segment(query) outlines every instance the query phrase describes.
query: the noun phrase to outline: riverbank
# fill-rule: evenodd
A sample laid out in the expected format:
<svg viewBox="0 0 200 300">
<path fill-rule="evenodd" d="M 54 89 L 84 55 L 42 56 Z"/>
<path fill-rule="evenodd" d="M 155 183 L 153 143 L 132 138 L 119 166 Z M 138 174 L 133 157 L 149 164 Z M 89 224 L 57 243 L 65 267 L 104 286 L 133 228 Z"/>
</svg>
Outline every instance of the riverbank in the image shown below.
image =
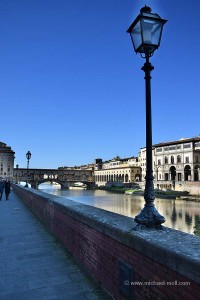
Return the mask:
<svg viewBox="0 0 200 300">
<path fill-rule="evenodd" d="M 200 202 L 200 196 L 197 196 L 190 195 L 186 196 L 182 196 L 178 198 L 181 200 L 190 201 Z"/>
<path fill-rule="evenodd" d="M 200 202 L 200 196 L 192 195 L 188 194 L 187 192 L 173 191 L 167 191 L 157 190 L 156 188 L 155 192 L 156 198 L 160 198 L 180 200 L 191 201 Z M 113 193 L 124 194 L 136 196 L 143 196 L 144 192 L 140 190 L 129 189 L 124 187 L 110 186 L 109 187 L 105 186 L 99 186 L 101 187 L 97 187 L 94 189 L 102 190 Z"/>
<path fill-rule="evenodd" d="M 124 194 L 127 189 L 128 188 L 113 186 L 102 186 L 98 187 L 95 187 L 94 189 L 107 191 L 108 192 L 123 194 Z"/>
</svg>

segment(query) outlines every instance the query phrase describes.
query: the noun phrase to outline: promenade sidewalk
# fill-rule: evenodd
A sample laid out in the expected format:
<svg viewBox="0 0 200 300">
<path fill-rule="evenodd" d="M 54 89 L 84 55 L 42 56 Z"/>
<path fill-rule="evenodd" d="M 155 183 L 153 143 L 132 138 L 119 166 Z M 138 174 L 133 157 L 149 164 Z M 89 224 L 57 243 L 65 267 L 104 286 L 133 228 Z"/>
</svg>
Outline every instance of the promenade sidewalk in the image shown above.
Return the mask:
<svg viewBox="0 0 200 300">
<path fill-rule="evenodd" d="M 72 257 L 55 239 L 23 203 L 12 190 L 8 201 L 5 200 L 5 193 L 0 202 L 0 300 L 32 300 L 36 299 L 43 300 L 57 299 L 70 300 L 103 300 L 112 299 L 104 291 L 100 289 L 98 284 L 86 274 L 80 268 Z"/>
</svg>

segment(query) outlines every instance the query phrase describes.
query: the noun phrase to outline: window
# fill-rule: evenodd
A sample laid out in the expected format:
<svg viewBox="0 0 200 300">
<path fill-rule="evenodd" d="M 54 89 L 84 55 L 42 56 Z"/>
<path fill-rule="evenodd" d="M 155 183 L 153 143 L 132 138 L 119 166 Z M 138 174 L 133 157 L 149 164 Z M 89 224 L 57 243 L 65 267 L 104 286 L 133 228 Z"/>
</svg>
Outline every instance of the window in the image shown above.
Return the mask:
<svg viewBox="0 0 200 300">
<path fill-rule="evenodd" d="M 168 181 L 169 177 L 169 174 L 167 173 L 163 174 L 165 175 L 165 181 Z"/>
<path fill-rule="evenodd" d="M 169 150 L 176 150 L 176 146 L 169 146 Z"/>
<path fill-rule="evenodd" d="M 166 165 L 167 163 L 168 165 L 168 157 L 165 157 L 164 161 Z"/>
<path fill-rule="evenodd" d="M 185 162 L 188 163 L 189 163 L 189 157 L 185 157 Z"/>
<path fill-rule="evenodd" d="M 195 156 L 195 162 L 198 163 L 199 161 L 199 157 L 197 156 Z"/>
<path fill-rule="evenodd" d="M 184 144 L 183 146 L 184 150 L 186 148 L 191 148 L 191 144 Z"/>
<path fill-rule="evenodd" d="M 177 145 L 177 150 L 180 149 L 181 149 L 181 145 Z"/>
<path fill-rule="evenodd" d="M 174 164 L 174 156 L 171 156 L 171 164 Z"/>
<path fill-rule="evenodd" d="M 158 161 L 158 165 L 161 165 L 161 160 L 159 159 Z"/>
<path fill-rule="evenodd" d="M 162 152 L 162 148 L 158 148 L 157 147 L 156 152 Z"/>
<path fill-rule="evenodd" d="M 177 157 L 177 163 L 181 163 L 181 156 L 179 154 Z"/>
<path fill-rule="evenodd" d="M 164 147 L 164 151 L 168 151 L 168 147 Z"/>
<path fill-rule="evenodd" d="M 196 142 L 195 144 L 195 148 L 200 148 L 200 142 Z"/>
</svg>

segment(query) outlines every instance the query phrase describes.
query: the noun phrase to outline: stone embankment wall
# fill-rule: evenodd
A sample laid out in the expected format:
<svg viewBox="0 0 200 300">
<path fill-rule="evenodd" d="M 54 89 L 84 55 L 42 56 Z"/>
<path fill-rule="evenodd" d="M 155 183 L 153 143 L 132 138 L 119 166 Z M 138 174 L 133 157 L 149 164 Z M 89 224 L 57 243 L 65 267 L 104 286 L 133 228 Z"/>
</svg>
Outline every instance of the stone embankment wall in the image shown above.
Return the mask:
<svg viewBox="0 0 200 300">
<path fill-rule="evenodd" d="M 200 182 L 188 181 L 184 182 L 176 182 L 175 185 L 175 190 L 178 191 L 187 191 L 192 195 L 196 195 L 200 196 Z"/>
<path fill-rule="evenodd" d="M 186 191 L 190 193 L 190 195 L 195 195 L 200 196 L 200 181 L 175 181 L 173 186 L 172 181 L 155 181 L 154 183 L 154 187 L 157 188 L 164 190 L 171 189 L 177 191 Z M 145 182 L 144 182 L 142 187 L 144 188 L 145 186 Z"/>
<path fill-rule="evenodd" d="M 200 238 L 164 227 L 162 229 L 138 229 L 133 219 L 79 203 L 66 199 L 47 194 L 33 189 L 28 189 L 15 185 L 12 187 L 22 200 L 34 213 L 48 229 L 90 274 L 97 279 L 108 292 L 116 299 L 122 300 L 127 299 L 182 299 L 193 300 L 200 299 Z"/>
</svg>

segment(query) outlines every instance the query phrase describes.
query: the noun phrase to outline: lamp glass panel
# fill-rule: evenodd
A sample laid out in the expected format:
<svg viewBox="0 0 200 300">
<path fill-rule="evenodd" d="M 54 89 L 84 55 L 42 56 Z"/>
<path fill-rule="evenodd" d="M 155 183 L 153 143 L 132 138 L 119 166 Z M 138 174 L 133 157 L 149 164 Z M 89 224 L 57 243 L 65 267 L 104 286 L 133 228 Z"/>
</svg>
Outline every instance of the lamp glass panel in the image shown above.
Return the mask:
<svg viewBox="0 0 200 300">
<path fill-rule="evenodd" d="M 152 34 L 152 41 L 154 45 L 158 45 L 159 47 L 160 43 L 161 37 L 163 25 L 163 23 L 159 22 L 155 22 Z"/>
<path fill-rule="evenodd" d="M 29 151 L 26 155 L 27 159 L 29 160 L 31 157 L 31 153 Z"/>
<path fill-rule="evenodd" d="M 143 38 L 143 42 L 144 44 L 155 45 L 159 46 L 160 41 L 160 37 L 162 30 L 163 23 L 158 20 L 153 20 L 142 18 L 141 22 Z"/>
<path fill-rule="evenodd" d="M 140 19 L 132 29 L 130 33 L 131 35 L 131 37 L 135 50 L 139 49 L 138 48 L 142 43 L 141 28 Z"/>
</svg>

